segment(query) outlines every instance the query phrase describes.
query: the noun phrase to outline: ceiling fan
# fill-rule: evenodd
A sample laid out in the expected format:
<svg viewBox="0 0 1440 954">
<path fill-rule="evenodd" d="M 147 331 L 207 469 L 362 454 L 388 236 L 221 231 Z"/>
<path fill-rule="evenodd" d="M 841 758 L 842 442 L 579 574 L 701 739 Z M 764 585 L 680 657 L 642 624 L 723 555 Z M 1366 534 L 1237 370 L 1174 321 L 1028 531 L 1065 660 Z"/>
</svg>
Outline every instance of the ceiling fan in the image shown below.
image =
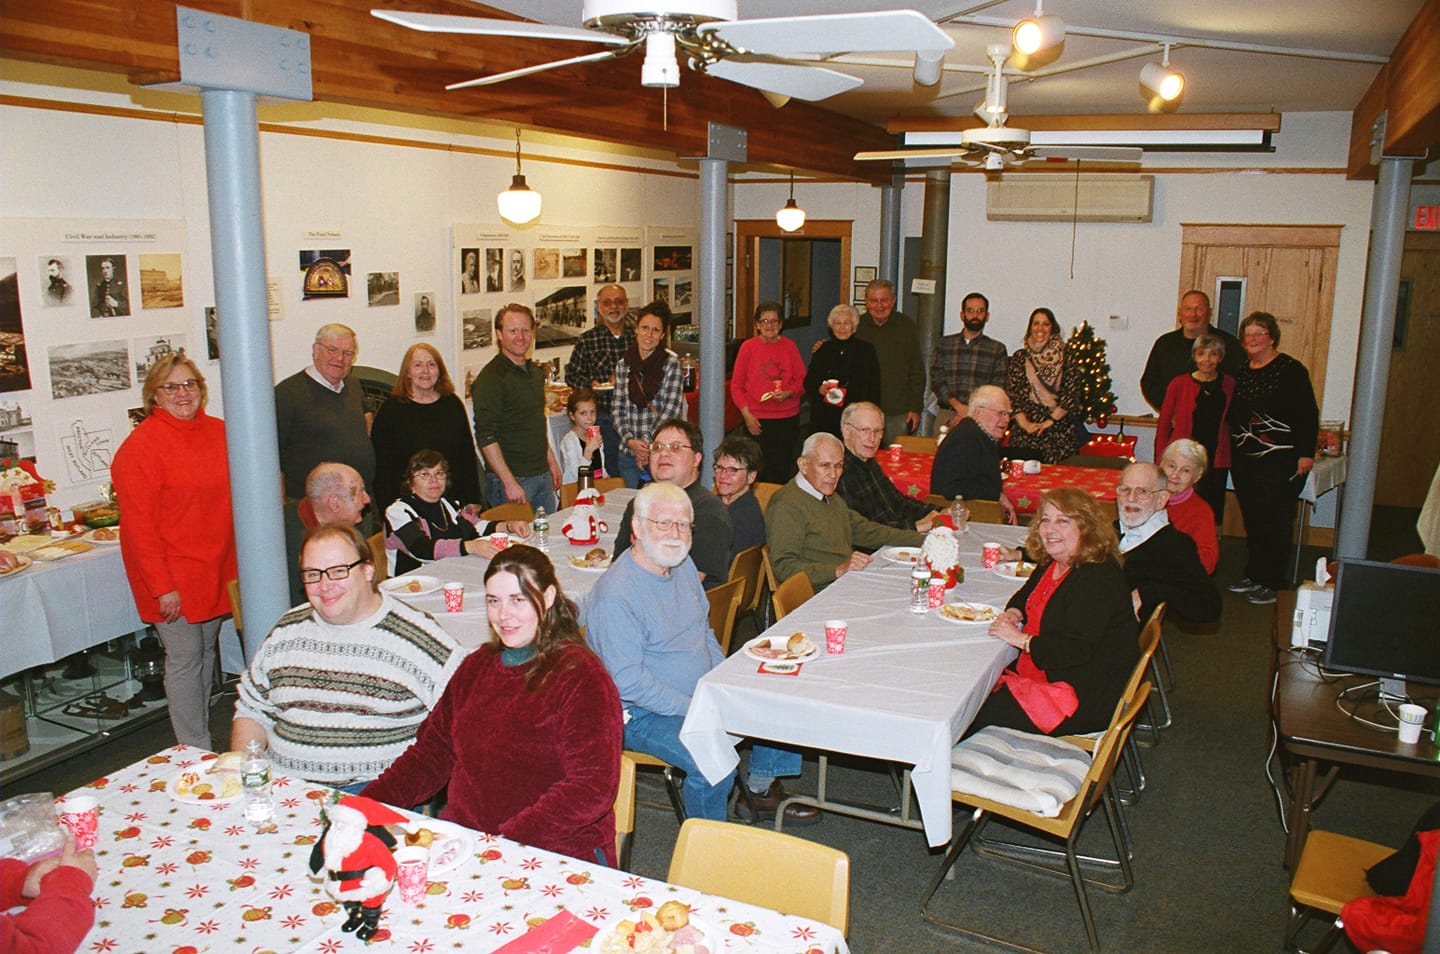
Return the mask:
<svg viewBox="0 0 1440 954">
<path fill-rule="evenodd" d="M 669 89 L 680 85 L 678 49 L 691 69 L 760 90 L 777 106 L 789 98 L 816 102 L 863 85 L 863 80 L 832 69 L 786 61 L 790 55 L 890 51 L 914 51 L 917 81 L 930 86 L 939 80 L 942 55 L 955 45 L 952 39 L 932 21 L 914 9 L 738 20 L 737 0 L 583 0 L 579 26 L 374 9 L 373 16 L 418 31 L 536 39 L 565 40 L 604 44 L 612 48 L 447 85 L 448 90 L 490 85 L 551 69 L 622 57 L 644 48 L 643 86 Z M 525 3 L 510 3 L 517 15 L 526 15 Z M 488 0 L 491 6 L 507 9 L 507 3 Z"/>
<path fill-rule="evenodd" d="M 1072 159 L 1089 161 L 1139 163 L 1143 150 L 1133 147 L 1077 146 L 1037 146 L 1031 144 L 1031 131 L 1007 125 L 1008 114 L 1006 104 L 1008 82 L 1002 70 L 1011 52 L 1008 45 L 988 45 L 986 52 L 994 67 L 988 78 L 985 99 L 975 108 L 975 114 L 986 121 L 986 126 L 962 130 L 958 146 L 858 152 L 855 160 L 902 160 L 914 165 L 937 164 L 937 160 L 944 160 L 944 165 L 955 159 L 969 165 L 983 165 L 986 171 L 1002 171 L 1006 165 L 1020 163 L 1030 159 Z"/>
</svg>

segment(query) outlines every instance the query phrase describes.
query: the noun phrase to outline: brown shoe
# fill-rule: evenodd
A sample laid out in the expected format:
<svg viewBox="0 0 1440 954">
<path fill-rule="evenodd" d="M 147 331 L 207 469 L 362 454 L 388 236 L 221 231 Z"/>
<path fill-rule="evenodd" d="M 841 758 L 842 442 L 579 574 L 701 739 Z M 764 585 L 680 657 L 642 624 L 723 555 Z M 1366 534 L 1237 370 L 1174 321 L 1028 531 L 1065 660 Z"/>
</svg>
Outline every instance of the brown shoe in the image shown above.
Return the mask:
<svg viewBox="0 0 1440 954">
<path fill-rule="evenodd" d="M 756 822 L 774 819 L 776 812 L 780 805 L 788 796 L 779 780 L 774 780 L 766 793 L 758 794 L 751 792 L 742 782 L 740 791 Z M 786 824 L 801 827 L 817 824 L 821 820 L 822 812 L 813 806 L 796 803 L 792 803 L 784 809 L 784 820 Z"/>
</svg>

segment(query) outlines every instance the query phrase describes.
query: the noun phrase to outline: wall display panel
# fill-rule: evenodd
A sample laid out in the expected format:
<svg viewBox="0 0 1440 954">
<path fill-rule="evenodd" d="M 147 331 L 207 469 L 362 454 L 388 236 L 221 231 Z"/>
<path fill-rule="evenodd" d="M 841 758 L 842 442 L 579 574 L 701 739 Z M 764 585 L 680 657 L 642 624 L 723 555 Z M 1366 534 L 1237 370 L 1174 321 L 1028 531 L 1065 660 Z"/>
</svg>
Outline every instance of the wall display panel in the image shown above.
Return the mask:
<svg viewBox="0 0 1440 954">
<path fill-rule="evenodd" d="M 698 340 L 698 328 L 686 328 L 697 323 L 695 268 L 698 244 L 698 232 L 693 228 L 649 227 L 647 231 L 647 259 L 651 269 L 650 299 L 665 301 L 671 309 L 673 330 L 679 340 Z"/>
</svg>

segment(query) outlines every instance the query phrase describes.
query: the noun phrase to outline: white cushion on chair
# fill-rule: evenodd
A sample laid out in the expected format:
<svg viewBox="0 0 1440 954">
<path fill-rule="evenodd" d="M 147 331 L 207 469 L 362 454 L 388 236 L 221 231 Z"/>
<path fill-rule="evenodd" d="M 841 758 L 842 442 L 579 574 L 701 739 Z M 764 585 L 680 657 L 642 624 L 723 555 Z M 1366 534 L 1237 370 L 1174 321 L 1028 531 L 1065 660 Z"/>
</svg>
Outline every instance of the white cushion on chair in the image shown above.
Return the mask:
<svg viewBox="0 0 1440 954">
<path fill-rule="evenodd" d="M 1056 817 L 1064 805 L 1077 794 L 1091 764 L 1091 754 L 1072 744 L 1047 736 L 991 725 L 952 748 L 951 786 L 953 791 L 977 796 L 1030 811 L 1044 817 Z"/>
</svg>

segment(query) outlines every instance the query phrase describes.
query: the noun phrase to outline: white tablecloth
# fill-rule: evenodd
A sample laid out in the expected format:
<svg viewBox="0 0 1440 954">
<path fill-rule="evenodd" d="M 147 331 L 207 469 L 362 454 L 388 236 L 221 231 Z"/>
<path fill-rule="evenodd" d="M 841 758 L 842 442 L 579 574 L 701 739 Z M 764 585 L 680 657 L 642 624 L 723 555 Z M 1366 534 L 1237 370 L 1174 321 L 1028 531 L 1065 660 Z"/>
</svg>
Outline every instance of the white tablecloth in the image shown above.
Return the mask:
<svg viewBox="0 0 1440 954">
<path fill-rule="evenodd" d="M 446 613 L 443 592 L 438 591 L 422 596 L 398 595 L 406 602 L 433 615 L 445 630 L 469 651 L 492 639 L 485 607 L 484 575 L 490 561 L 472 556 L 460 556 L 438 560 L 411 572 L 415 574 L 434 576 L 445 582 L 465 583 L 466 593 L 463 612 Z M 582 555 L 593 547 L 572 546 L 560 531 L 571 514 L 567 508 L 550 517 L 549 551 L 562 591 L 579 605 L 583 625 L 585 600 L 602 573 L 573 567 L 570 557 Z M 636 492 L 627 488 L 607 492 L 599 509 L 601 520 L 608 524 L 608 531 L 602 534 L 597 545 L 612 552 L 623 511 Z"/>
<path fill-rule="evenodd" d="M 737 652 L 699 681 L 680 736 L 709 780 L 718 781 L 737 765 L 735 742 L 744 737 L 909 764 L 929 844 L 944 845 L 951 835 L 949 752 L 967 727 L 1002 669 L 1017 655 L 1012 648 L 988 635 L 986 624 L 959 625 L 940 619 L 934 611 L 922 616 L 908 612 L 909 566 L 877 558 L 868 569 L 848 573 L 762 635 L 784 636 L 801 630 L 823 647 L 823 621 L 842 617 L 850 624 L 845 655 L 818 657 L 793 676 L 760 673 L 756 660 Z M 1023 581 L 981 568 L 981 546 L 987 539 L 1013 546 L 1024 537 L 1024 528 L 976 524 L 961 539 L 966 581 L 947 595 L 947 601 L 977 601 L 1002 607 Z"/>
<path fill-rule="evenodd" d="M 1313 504 L 1320 497 L 1346 482 L 1348 467 L 1348 456 L 1343 455 L 1335 457 L 1314 457 L 1314 465 L 1308 476 L 1300 495 L 1302 499 Z"/>
<path fill-rule="evenodd" d="M 96 545 L 92 551 L 51 562 L 36 561 L 27 569 L 0 580 L 0 619 L 5 637 L 0 647 L 0 675 L 7 676 L 36 665 L 48 664 L 95 645 L 142 628 L 127 580 L 118 545 Z"/>
</svg>

